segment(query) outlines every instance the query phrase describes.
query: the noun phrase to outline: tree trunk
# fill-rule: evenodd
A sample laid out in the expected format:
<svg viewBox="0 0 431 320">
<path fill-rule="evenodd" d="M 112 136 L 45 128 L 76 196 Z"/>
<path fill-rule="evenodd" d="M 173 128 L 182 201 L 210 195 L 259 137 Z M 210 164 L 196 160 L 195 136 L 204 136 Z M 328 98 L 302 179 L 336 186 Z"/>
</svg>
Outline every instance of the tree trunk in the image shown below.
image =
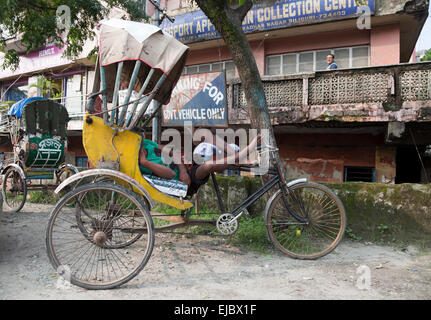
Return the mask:
<svg viewBox="0 0 431 320">
<path fill-rule="evenodd" d="M 220 34 L 229 49 L 241 80 L 242 87 L 244 91 L 252 128 L 261 129 L 268 129 L 269 135 L 269 139 L 268 144 L 276 147 L 276 142 L 270 118 L 263 86 L 258 68 L 250 46 L 241 26 L 244 18 L 252 6 L 253 0 L 247 0 L 241 5 L 238 4 L 239 0 L 196 0 L 196 2 L 212 23 Z M 284 177 L 285 175 L 285 169 L 277 152 L 276 159 Z"/>
</svg>

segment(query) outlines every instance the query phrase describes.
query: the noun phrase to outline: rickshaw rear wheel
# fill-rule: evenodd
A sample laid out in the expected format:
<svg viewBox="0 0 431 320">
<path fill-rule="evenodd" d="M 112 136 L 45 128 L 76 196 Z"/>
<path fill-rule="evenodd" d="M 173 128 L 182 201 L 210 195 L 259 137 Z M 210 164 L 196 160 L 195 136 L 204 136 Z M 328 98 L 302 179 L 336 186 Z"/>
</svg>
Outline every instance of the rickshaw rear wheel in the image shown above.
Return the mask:
<svg viewBox="0 0 431 320">
<path fill-rule="evenodd" d="M 113 249 L 123 248 L 132 244 L 138 240 L 143 234 L 131 234 L 130 237 L 124 238 L 123 237 L 123 241 L 116 241 L 115 243 L 105 244 L 106 247 Z M 87 238 L 91 241 L 94 239 L 87 235 L 84 224 L 85 222 L 81 219 L 86 216 L 89 217 L 86 213 L 86 208 L 82 206 L 81 212 L 77 212 L 77 224 L 80 229 Z M 92 183 L 104 183 L 117 184 L 116 180 L 109 176 L 100 176 L 93 180 Z M 147 200 L 143 197 L 140 197 L 140 199 L 149 210 L 150 207 Z M 126 189 L 133 193 L 133 189 L 129 184 Z M 85 195 L 85 194 L 80 195 L 81 201 Z M 84 215 L 81 214 L 84 213 Z M 125 186 L 120 186 L 123 187 Z"/>
<path fill-rule="evenodd" d="M 19 212 L 23 207 L 26 201 L 27 193 L 27 187 L 26 182 L 23 178 L 18 170 L 14 168 L 11 168 L 7 170 L 2 182 L 2 187 L 3 203 L 6 204 L 6 211 L 15 212 Z"/>
<path fill-rule="evenodd" d="M 111 289 L 126 283 L 139 274 L 148 262 L 153 249 L 155 236 L 153 223 L 147 207 L 137 195 L 129 190 L 120 186 L 108 183 L 94 183 L 80 186 L 66 194 L 56 205 L 51 213 L 46 231 L 46 247 L 48 256 L 51 263 L 56 270 L 67 270 L 69 283 L 88 289 Z M 124 242 L 124 237 L 133 237 L 136 233 L 140 233 L 141 237 L 125 248 L 113 246 L 117 241 Z M 81 209 L 85 207 L 85 212 Z"/>
</svg>

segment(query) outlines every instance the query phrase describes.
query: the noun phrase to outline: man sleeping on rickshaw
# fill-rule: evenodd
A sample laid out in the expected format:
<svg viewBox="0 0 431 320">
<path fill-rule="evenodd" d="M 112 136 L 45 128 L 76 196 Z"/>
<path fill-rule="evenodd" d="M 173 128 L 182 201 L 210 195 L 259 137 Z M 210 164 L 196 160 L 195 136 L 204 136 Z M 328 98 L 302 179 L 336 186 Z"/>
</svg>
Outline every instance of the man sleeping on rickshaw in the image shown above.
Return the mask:
<svg viewBox="0 0 431 320">
<path fill-rule="evenodd" d="M 228 144 L 222 139 L 215 135 L 213 143 L 202 142 L 193 148 L 193 160 L 192 164 L 186 165 L 182 157 L 180 163 L 176 163 L 166 164 L 161 155 L 161 146 L 151 140 L 143 139 L 139 154 L 139 166 L 140 170 L 143 175 L 153 175 L 165 179 L 171 179 L 180 181 L 188 186 L 187 196 L 191 196 L 197 192 L 200 186 L 207 182 L 211 173 L 224 171 L 230 166 L 234 164 L 249 164 L 246 157 L 260 144 L 261 136 L 257 135 L 248 146 L 241 150 L 235 144 Z M 223 158 L 214 160 L 216 154 L 224 154 Z"/>
</svg>

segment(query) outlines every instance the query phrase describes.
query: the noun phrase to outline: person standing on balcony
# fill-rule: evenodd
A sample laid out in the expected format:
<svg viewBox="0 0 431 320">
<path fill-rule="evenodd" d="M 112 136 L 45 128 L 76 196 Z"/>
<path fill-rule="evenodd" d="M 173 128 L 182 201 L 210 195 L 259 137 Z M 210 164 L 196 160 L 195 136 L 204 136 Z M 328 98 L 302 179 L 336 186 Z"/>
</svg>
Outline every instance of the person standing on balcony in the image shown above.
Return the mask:
<svg viewBox="0 0 431 320">
<path fill-rule="evenodd" d="M 326 57 L 326 61 L 328 65 L 327 70 L 333 70 L 338 69 L 338 65 L 335 62 L 335 56 L 332 54 L 330 54 Z"/>
</svg>

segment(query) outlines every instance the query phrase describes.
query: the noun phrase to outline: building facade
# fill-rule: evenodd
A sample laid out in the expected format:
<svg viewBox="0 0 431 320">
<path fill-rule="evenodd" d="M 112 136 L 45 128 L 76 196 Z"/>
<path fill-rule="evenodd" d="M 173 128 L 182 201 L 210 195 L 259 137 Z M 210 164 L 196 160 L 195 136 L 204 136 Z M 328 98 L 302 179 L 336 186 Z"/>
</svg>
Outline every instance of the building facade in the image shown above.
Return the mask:
<svg viewBox="0 0 431 320">
<path fill-rule="evenodd" d="M 431 64 L 416 62 L 415 45 L 428 14 L 429 0 L 370 0 L 366 1 L 344 0 L 281 0 L 277 1 L 257 1 L 244 19 L 243 26 L 263 81 L 267 100 L 280 153 L 290 178 L 307 177 L 312 180 L 329 182 L 360 181 L 391 183 L 416 182 L 429 182 L 431 161 Z M 250 126 L 246 102 L 230 52 L 209 20 L 196 5 L 187 0 L 160 0 L 160 5 L 175 21 L 171 22 L 166 18 L 159 22 L 161 28 L 189 46 L 190 52 L 183 75 L 201 74 L 225 70 L 227 85 L 228 126 L 234 128 L 246 128 Z M 94 65 L 83 52 L 81 60 L 69 61 L 61 58 L 61 50 L 49 46 L 24 57 L 30 63 L 25 63 L 16 72 L 0 71 L 2 100 L 15 100 L 26 91 L 37 75 L 46 74 L 62 85 L 66 98 L 64 102 L 75 121 L 71 121 L 69 140 L 69 162 L 85 166 L 85 153 L 82 146 L 80 128 L 85 96 L 89 92 L 94 74 Z M 333 53 L 338 70 L 327 70 L 326 56 Z M 155 7 L 148 1 L 146 5 L 148 15 L 156 19 Z M 7 151 L 10 147 L 4 135 L 0 151 Z M 94 48 L 94 43 L 88 43 L 88 51 Z"/>
<path fill-rule="evenodd" d="M 391 183 L 416 182 L 429 182 L 430 167 L 429 148 L 430 117 L 426 115 L 431 105 L 431 64 L 416 64 L 415 45 L 428 14 L 429 1 L 354 1 L 344 0 L 290 1 L 257 1 L 244 20 L 243 26 L 263 81 L 267 100 L 280 153 L 291 178 L 306 177 L 312 180 L 329 182 L 360 181 Z M 229 117 L 229 127 L 246 127 L 250 124 L 244 95 L 229 51 L 211 23 L 197 6 L 192 6 L 185 0 L 167 1 L 161 0 L 161 8 L 166 7 L 168 14 L 176 18 L 173 23 L 166 19 L 162 21 L 161 28 L 189 46 L 191 50 L 184 74 L 202 73 L 226 70 Z M 327 71 L 326 56 L 334 54 L 338 70 Z M 152 13 L 150 3 L 147 12 Z"/>
</svg>

